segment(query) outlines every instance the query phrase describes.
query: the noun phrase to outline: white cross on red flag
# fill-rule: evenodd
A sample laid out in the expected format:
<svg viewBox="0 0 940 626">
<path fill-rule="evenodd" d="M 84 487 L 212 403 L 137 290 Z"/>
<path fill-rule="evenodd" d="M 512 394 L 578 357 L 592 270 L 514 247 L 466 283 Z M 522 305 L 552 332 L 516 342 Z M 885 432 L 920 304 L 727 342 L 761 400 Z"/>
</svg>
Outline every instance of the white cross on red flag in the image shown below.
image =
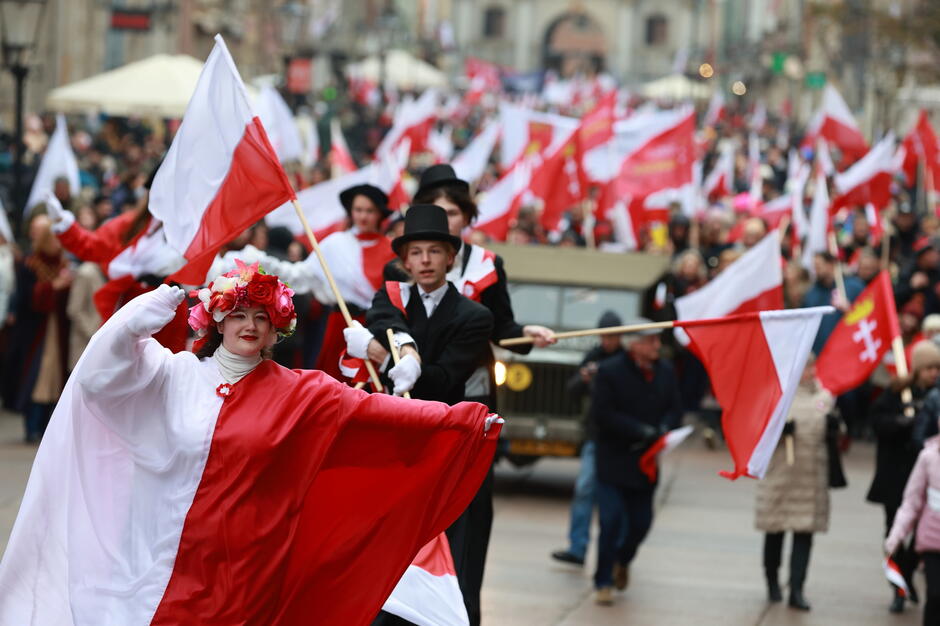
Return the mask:
<svg viewBox="0 0 940 626">
<path fill-rule="evenodd" d="M 894 298 L 888 273 L 883 270 L 855 300 L 851 308 L 838 323 L 817 359 L 817 376 L 822 386 L 834 395 L 838 395 L 856 387 L 869 377 L 891 346 L 892 339 L 900 334 Z"/>
</svg>

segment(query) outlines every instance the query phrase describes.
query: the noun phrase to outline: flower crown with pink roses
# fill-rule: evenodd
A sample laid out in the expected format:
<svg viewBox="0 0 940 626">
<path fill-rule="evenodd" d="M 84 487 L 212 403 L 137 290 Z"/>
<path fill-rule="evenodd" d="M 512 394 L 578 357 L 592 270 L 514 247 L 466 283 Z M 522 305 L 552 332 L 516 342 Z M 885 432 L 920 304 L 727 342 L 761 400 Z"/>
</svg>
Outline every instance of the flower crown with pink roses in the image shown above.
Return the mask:
<svg viewBox="0 0 940 626">
<path fill-rule="evenodd" d="M 264 308 L 278 334 L 284 338 L 293 334 L 296 326 L 296 315 L 292 298 L 294 294 L 292 289 L 280 281 L 276 275 L 266 274 L 257 262 L 248 266 L 240 260 L 236 260 L 237 269 L 217 277 L 204 288 L 191 292 L 189 296 L 198 298 L 200 302 L 190 308 L 188 322 L 199 338 L 206 337 L 210 325 L 220 322 L 234 309 L 254 306 Z"/>
</svg>

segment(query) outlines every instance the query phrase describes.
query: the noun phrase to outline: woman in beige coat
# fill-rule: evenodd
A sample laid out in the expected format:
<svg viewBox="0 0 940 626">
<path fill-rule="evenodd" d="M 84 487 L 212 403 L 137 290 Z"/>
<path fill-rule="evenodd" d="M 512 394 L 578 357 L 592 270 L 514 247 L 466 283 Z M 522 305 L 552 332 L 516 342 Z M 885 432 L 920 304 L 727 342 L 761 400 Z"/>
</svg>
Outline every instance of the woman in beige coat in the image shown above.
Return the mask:
<svg viewBox="0 0 940 626">
<path fill-rule="evenodd" d="M 828 462 L 826 441 L 827 429 L 827 415 L 833 404 L 833 399 L 826 391 L 818 388 L 815 379 L 815 366 L 812 357 L 805 369 L 791 407 L 786 427 L 763 480 L 757 484 L 755 528 L 765 533 L 764 552 L 763 557 L 770 602 L 780 602 L 782 598 L 778 577 L 778 570 L 781 562 L 784 533 L 790 531 L 793 535 L 790 564 L 790 587 L 789 606 L 806 611 L 811 608 L 804 598 L 802 592 L 809 560 L 813 533 L 827 531 L 829 521 Z M 787 448 L 792 445 L 792 458 L 788 459 Z"/>
</svg>

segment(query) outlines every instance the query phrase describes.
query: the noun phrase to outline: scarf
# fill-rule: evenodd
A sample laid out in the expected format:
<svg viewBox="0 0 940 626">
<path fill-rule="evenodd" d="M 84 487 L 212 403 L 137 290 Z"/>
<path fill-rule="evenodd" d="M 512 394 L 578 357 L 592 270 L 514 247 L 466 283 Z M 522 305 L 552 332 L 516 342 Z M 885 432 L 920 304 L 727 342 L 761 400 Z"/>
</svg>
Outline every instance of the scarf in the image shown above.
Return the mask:
<svg viewBox="0 0 940 626">
<path fill-rule="evenodd" d="M 227 383 L 232 384 L 236 383 L 253 370 L 256 366 L 262 362 L 261 354 L 251 357 L 246 357 L 235 354 L 229 351 L 221 344 L 213 354 L 219 368 L 220 372 Z"/>
</svg>

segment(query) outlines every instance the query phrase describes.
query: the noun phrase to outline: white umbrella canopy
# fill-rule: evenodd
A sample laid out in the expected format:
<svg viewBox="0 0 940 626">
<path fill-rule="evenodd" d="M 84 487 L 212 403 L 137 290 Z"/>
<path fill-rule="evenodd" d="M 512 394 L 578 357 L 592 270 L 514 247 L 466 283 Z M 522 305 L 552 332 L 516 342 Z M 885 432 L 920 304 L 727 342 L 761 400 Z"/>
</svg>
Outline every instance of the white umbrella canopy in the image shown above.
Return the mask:
<svg viewBox="0 0 940 626">
<path fill-rule="evenodd" d="M 380 60 L 378 56 L 371 56 L 358 63 L 347 65 L 347 73 L 350 78 L 368 80 L 376 84 L 381 79 L 401 89 L 440 87 L 446 86 L 447 78 L 445 74 L 432 65 L 402 50 L 394 49 L 385 53 L 384 76 L 380 76 Z"/>
<path fill-rule="evenodd" d="M 704 84 L 691 80 L 682 74 L 674 74 L 643 84 L 638 91 L 645 97 L 661 99 L 708 99 L 711 95 L 711 89 Z"/>
<path fill-rule="evenodd" d="M 156 116 L 170 118 L 182 118 L 203 66 L 203 62 L 188 55 L 176 55 L 158 54 L 143 60 L 131 63 L 89 78 L 53 89 L 46 98 L 47 109 L 65 113 L 101 112 L 113 116 Z M 256 89 L 246 87 L 252 96 L 256 95 Z"/>
</svg>

